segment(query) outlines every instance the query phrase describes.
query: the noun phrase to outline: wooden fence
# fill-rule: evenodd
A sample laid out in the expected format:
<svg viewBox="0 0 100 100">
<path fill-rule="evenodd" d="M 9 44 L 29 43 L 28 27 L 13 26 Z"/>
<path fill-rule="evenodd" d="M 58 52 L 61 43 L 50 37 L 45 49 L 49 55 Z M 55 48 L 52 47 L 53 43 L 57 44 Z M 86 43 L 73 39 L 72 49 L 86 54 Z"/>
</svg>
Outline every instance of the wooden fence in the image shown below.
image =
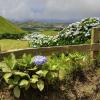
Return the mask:
<svg viewBox="0 0 100 100">
<path fill-rule="evenodd" d="M 100 28 L 96 27 L 95 26 L 92 30 L 91 40 L 91 44 L 86 44 L 74 45 L 60 46 L 47 47 L 37 48 L 30 48 L 17 50 L 5 52 L 0 52 L 0 60 L 4 59 L 2 58 L 7 56 L 11 53 L 13 53 L 17 56 L 15 57 L 19 57 L 23 55 L 24 53 L 29 54 L 36 55 L 40 54 L 45 55 L 49 55 L 53 53 L 60 53 L 73 52 L 77 51 L 78 52 L 91 52 L 91 55 L 95 62 L 96 60 L 96 55 L 97 57 L 99 50 L 100 52 L 100 46 L 99 39 L 100 35 L 99 37 L 100 29 Z"/>
</svg>

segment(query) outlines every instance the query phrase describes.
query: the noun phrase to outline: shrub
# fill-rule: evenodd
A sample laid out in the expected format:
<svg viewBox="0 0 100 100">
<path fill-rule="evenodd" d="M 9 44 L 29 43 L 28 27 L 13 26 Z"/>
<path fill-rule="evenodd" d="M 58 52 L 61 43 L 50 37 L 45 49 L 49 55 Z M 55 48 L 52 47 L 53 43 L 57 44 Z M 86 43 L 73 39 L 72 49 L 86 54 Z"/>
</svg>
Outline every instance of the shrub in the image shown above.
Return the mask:
<svg viewBox="0 0 100 100">
<path fill-rule="evenodd" d="M 5 34 L 0 34 L 0 39 L 19 39 L 23 38 L 26 33 L 17 33 L 15 34 L 11 33 L 13 34 L 9 33 L 3 33 Z"/>
<path fill-rule="evenodd" d="M 58 82 L 59 81 L 66 80 L 64 81 L 68 80 L 68 78 L 72 77 L 72 75 L 73 71 L 77 71 L 77 70 L 81 69 L 81 70 L 85 68 L 85 67 L 90 65 L 90 62 L 87 61 L 89 61 L 88 56 L 85 56 L 78 53 L 74 53 L 76 54 L 70 54 L 67 56 L 66 56 L 63 54 L 62 54 L 58 56 L 53 55 L 48 57 L 41 56 L 37 56 L 33 57 L 30 55 L 28 55 L 24 54 L 21 59 L 16 59 L 14 55 L 12 53 L 8 58 L 4 58 L 4 61 L 0 63 L 0 68 L 2 72 L 2 76 L 4 80 L 9 86 L 9 88 L 12 88 L 14 93 L 15 97 L 19 98 L 20 96 L 21 89 L 23 89 L 27 90 L 31 87 L 33 87 L 35 89 L 39 89 L 41 91 L 45 88 L 50 86 L 51 84 L 54 88 L 55 87 L 55 83 L 59 85 Z"/>
<path fill-rule="evenodd" d="M 90 38 L 91 36 L 91 31 L 92 27 L 98 26 L 100 23 L 100 22 L 99 18 L 87 18 L 83 20 L 82 20 L 79 22 L 73 23 L 69 25 L 69 26 L 65 28 L 60 32 L 59 31 L 58 35 L 54 36 L 47 36 L 37 33 L 39 34 L 36 34 L 34 33 L 29 36 L 25 36 L 29 39 L 27 40 L 30 40 L 30 46 L 33 47 L 41 47 L 54 46 L 63 45 L 78 44 L 86 43 Z"/>
<path fill-rule="evenodd" d="M 81 44 L 87 42 L 87 39 L 88 41 L 91 37 L 91 31 L 92 27 L 98 26 L 100 23 L 100 22 L 99 18 L 87 18 L 85 19 L 84 19 L 79 22 L 73 23 L 69 25 L 69 26 L 59 33 L 57 42 L 58 42 L 59 45 L 76 44 Z"/>
<path fill-rule="evenodd" d="M 26 35 L 24 38 L 25 40 L 29 40 L 30 42 L 29 43 L 30 47 L 43 47 L 52 46 L 56 45 L 56 38 L 53 36 L 49 36 L 43 35 L 40 33 L 34 32 L 34 33 Z"/>
</svg>

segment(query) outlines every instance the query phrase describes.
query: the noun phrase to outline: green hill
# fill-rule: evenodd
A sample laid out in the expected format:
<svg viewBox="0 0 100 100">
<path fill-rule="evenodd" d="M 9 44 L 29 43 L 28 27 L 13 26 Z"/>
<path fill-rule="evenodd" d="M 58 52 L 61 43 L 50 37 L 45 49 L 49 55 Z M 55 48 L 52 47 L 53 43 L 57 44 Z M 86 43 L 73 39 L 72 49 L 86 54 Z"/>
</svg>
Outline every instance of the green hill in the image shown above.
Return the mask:
<svg viewBox="0 0 100 100">
<path fill-rule="evenodd" d="M 18 33 L 16 34 L 21 33 L 25 33 L 25 31 L 24 31 L 15 25 L 11 22 L 4 18 L 5 17 L 0 16 L 0 34 L 4 34 L 7 33 L 11 34 L 15 34 Z"/>
</svg>

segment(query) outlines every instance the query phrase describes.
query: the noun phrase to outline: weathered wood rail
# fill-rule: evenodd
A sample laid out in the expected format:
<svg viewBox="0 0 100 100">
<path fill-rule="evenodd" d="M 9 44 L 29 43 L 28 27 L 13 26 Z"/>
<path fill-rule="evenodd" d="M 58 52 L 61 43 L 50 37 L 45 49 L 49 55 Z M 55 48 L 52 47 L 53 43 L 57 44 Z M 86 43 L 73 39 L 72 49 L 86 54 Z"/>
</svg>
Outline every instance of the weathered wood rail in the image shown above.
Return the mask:
<svg viewBox="0 0 100 100">
<path fill-rule="evenodd" d="M 62 53 L 73 52 L 77 51 L 78 52 L 91 52 L 91 54 L 94 60 L 95 59 L 96 61 L 96 57 L 99 51 L 100 51 L 100 46 L 99 39 L 100 35 L 99 37 L 100 32 L 100 28 L 96 27 L 95 26 L 92 30 L 91 40 L 91 44 L 86 44 L 74 45 L 60 46 L 47 47 L 37 48 L 30 48 L 17 50 L 5 52 L 1 52 L 0 55 L 0 60 L 4 59 L 2 58 L 8 56 L 9 54 L 14 53 L 15 54 L 17 58 L 21 56 L 25 53 L 27 54 L 38 55 L 40 54 L 45 55 L 51 55 L 53 53 Z"/>
<path fill-rule="evenodd" d="M 83 44 L 85 45 L 81 44 L 79 45 L 75 45 L 61 46 L 48 47 L 34 48 L 30 48 L 24 49 L 16 50 L 5 52 L 0 53 L 0 59 L 2 59 L 2 58 L 7 56 L 12 53 L 13 53 L 17 56 L 15 57 L 20 57 L 21 56 L 25 53 L 27 54 L 38 55 L 40 54 L 45 55 L 51 55 L 53 53 L 60 53 L 75 52 L 76 51 L 81 52 L 85 52 L 96 51 L 100 51 L 100 44 L 96 43 L 91 45 L 89 44 Z"/>
</svg>

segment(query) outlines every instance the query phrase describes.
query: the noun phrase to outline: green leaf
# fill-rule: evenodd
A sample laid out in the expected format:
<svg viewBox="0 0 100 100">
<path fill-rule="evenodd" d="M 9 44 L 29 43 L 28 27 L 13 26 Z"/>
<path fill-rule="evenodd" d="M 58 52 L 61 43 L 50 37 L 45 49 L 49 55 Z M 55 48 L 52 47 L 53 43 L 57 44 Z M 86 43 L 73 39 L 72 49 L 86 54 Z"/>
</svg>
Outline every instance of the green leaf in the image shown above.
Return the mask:
<svg viewBox="0 0 100 100">
<path fill-rule="evenodd" d="M 3 76 L 5 81 L 7 81 L 5 82 L 11 85 L 17 85 L 20 79 L 20 77 L 18 76 L 13 76 L 13 78 L 11 78 L 12 74 L 13 73 L 8 74 L 8 73 Z"/>
<path fill-rule="evenodd" d="M 11 72 L 11 69 L 4 63 L 0 63 L 0 68 L 2 71 L 3 72 Z"/>
<path fill-rule="evenodd" d="M 49 79 L 47 80 L 52 80 L 53 79 L 58 78 L 58 72 L 49 72 L 47 78 Z"/>
<path fill-rule="evenodd" d="M 52 65 L 50 68 L 50 70 L 57 70 L 57 65 Z"/>
<path fill-rule="evenodd" d="M 29 66 L 31 63 L 31 59 L 32 59 L 31 55 L 27 55 L 25 54 L 23 55 L 21 60 L 19 60 L 18 64 L 21 66 L 27 67 L 31 67 Z"/>
<path fill-rule="evenodd" d="M 9 89 L 13 89 L 14 87 L 14 85 L 9 85 Z"/>
<path fill-rule="evenodd" d="M 17 86 L 16 86 L 13 91 L 16 98 L 19 98 L 20 96 L 20 88 Z"/>
<path fill-rule="evenodd" d="M 37 82 L 37 86 L 40 91 L 42 91 L 44 88 L 44 81 L 40 80 Z"/>
<path fill-rule="evenodd" d="M 59 71 L 59 79 L 62 80 L 65 78 L 66 74 L 66 70 L 62 69 L 60 70 Z"/>
<path fill-rule="evenodd" d="M 24 62 L 28 63 L 26 64 L 31 64 L 31 60 L 32 58 L 30 54 L 28 55 L 24 54 L 22 58 L 23 58 Z"/>
<path fill-rule="evenodd" d="M 36 83 L 38 80 L 38 76 L 36 75 L 32 75 L 32 78 L 30 80 L 31 83 Z"/>
<path fill-rule="evenodd" d="M 17 75 L 21 77 L 25 77 L 25 76 L 29 78 L 29 75 L 27 73 L 23 72 L 14 72 L 14 75 Z"/>
<path fill-rule="evenodd" d="M 20 87 L 25 87 L 25 88 L 29 85 L 29 81 L 24 79 L 22 80 L 21 81 L 19 84 Z"/>
<path fill-rule="evenodd" d="M 14 54 L 11 54 L 8 58 L 4 58 L 4 60 L 7 66 L 11 69 L 15 69 L 15 66 L 17 62 Z"/>
<path fill-rule="evenodd" d="M 64 60 L 65 58 L 65 56 L 63 52 L 61 55 L 61 59 Z"/>
<path fill-rule="evenodd" d="M 12 85 L 16 85 L 15 84 L 13 79 L 8 79 L 8 84 Z"/>
<path fill-rule="evenodd" d="M 12 75 L 12 73 L 6 73 L 6 75 L 5 73 L 3 77 L 5 81 L 7 84 L 9 80 L 9 79 Z"/>
<path fill-rule="evenodd" d="M 42 77 L 46 77 L 46 76 L 48 72 L 47 70 L 40 70 L 35 73 L 39 75 Z"/>
<path fill-rule="evenodd" d="M 10 78 L 12 75 L 12 73 L 7 73 L 5 74 L 4 74 L 3 78 L 6 79 Z"/>
<path fill-rule="evenodd" d="M 19 80 L 20 80 L 20 76 L 14 76 L 13 83 L 14 84 L 18 84 Z"/>
<path fill-rule="evenodd" d="M 25 88 L 25 90 L 28 90 L 30 86 L 30 82 Z"/>
</svg>

